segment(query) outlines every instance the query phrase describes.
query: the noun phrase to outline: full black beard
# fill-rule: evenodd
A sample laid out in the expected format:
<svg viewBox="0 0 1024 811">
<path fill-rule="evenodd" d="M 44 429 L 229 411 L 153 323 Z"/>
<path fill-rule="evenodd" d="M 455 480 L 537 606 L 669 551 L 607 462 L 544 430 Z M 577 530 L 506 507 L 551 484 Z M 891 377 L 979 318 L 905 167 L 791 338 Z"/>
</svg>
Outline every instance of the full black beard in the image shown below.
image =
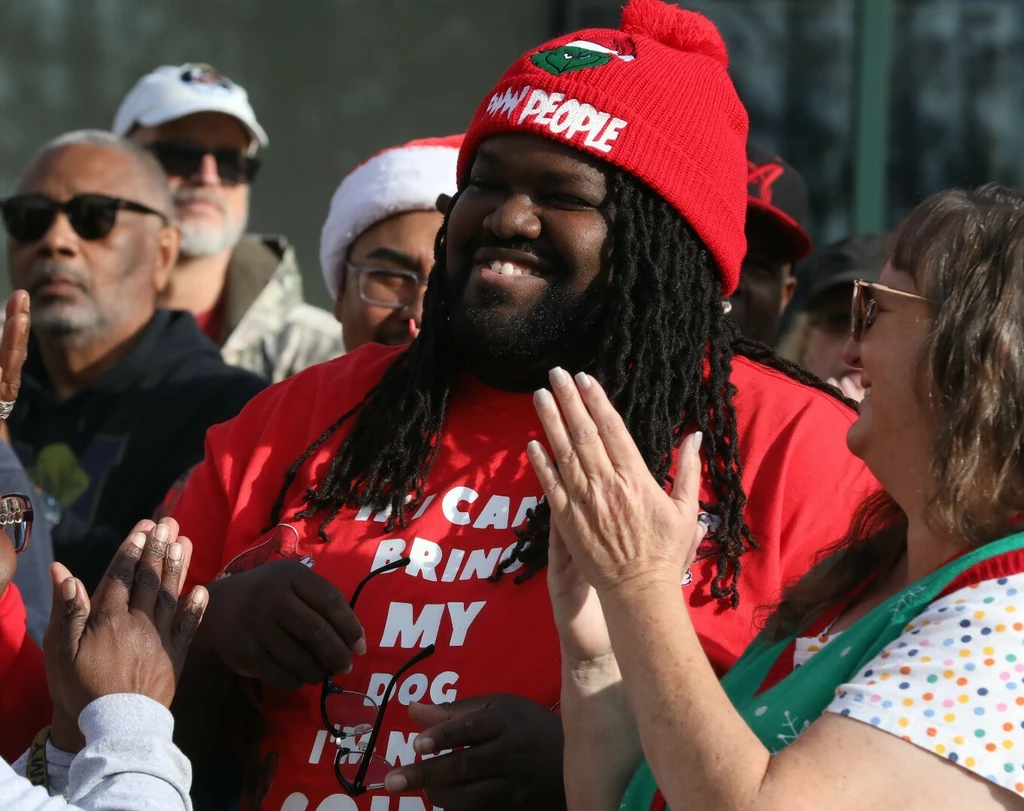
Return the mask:
<svg viewBox="0 0 1024 811">
<path fill-rule="evenodd" d="M 454 343 L 461 356 L 478 370 L 490 362 L 548 369 L 556 365 L 564 365 L 581 353 L 592 352 L 598 344 L 596 338 L 605 311 L 603 281 L 597 281 L 582 293 L 573 292 L 566 283 L 552 278 L 548 290 L 528 312 L 512 318 L 500 313 L 497 308 L 507 297 L 499 290 L 488 290 L 479 304 L 467 306 L 462 297 L 470 275 L 466 271 L 452 286 L 450 326 Z"/>
</svg>

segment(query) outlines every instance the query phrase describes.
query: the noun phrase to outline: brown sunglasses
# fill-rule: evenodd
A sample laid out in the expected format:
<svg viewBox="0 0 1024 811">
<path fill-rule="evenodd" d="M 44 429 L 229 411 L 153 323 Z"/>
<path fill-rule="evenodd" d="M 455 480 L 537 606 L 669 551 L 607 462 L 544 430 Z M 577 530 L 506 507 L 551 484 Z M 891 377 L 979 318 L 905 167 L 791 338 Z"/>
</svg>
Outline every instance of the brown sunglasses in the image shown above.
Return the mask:
<svg viewBox="0 0 1024 811">
<path fill-rule="evenodd" d="M 872 325 L 877 317 L 878 311 L 878 304 L 874 292 L 879 290 L 892 294 L 920 301 L 931 302 L 927 297 L 894 288 L 874 282 L 858 279 L 854 283 L 851 311 L 851 335 L 854 341 L 861 341 L 863 336 Z"/>
</svg>

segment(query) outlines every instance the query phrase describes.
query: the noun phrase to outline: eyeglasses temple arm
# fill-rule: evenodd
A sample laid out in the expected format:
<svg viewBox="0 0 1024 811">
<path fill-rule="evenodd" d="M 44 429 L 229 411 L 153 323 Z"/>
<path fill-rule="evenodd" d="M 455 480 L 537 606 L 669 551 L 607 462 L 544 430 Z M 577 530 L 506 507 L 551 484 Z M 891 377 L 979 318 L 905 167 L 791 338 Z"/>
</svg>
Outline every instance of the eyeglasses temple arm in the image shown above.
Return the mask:
<svg viewBox="0 0 1024 811">
<path fill-rule="evenodd" d="M 353 592 L 350 602 L 350 607 L 354 610 L 358 598 L 363 588 L 370 580 L 376 576 L 399 568 L 403 568 L 407 566 L 411 563 L 411 559 L 407 557 L 403 557 L 393 562 L 380 567 L 368 573 L 358 584 Z"/>
<path fill-rule="evenodd" d="M 392 693 L 399 679 L 411 668 L 434 653 L 436 647 L 432 643 L 422 650 L 395 673 L 389 682 L 384 694 L 377 717 L 370 735 L 356 778 L 356 785 L 362 784 L 382 726 L 382 722 Z"/>
</svg>

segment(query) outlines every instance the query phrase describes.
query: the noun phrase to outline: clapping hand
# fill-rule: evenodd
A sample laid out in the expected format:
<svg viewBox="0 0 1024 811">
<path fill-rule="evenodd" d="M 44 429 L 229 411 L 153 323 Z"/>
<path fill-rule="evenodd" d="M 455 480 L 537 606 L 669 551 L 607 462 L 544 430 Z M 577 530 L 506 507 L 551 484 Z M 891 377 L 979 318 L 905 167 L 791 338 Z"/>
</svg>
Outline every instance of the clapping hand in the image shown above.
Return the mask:
<svg viewBox="0 0 1024 811">
<path fill-rule="evenodd" d="M 565 655 L 580 659 L 596 659 L 611 652 L 598 600 L 603 593 L 623 588 L 642 588 L 646 582 L 661 581 L 680 583 L 705 532 L 698 520 L 701 471 L 699 432 L 684 437 L 679 453 L 675 485 L 670 495 L 654 479 L 622 419 L 595 378 L 582 373 L 574 380 L 562 369 L 551 372 L 553 395 L 545 389 L 535 394 L 535 406 L 551 448 L 550 457 L 539 442 L 530 442 L 527 452 L 550 505 L 552 526 L 548 584 Z"/>
<path fill-rule="evenodd" d="M 106 695 L 125 693 L 144 694 L 169 708 L 191 641 L 206 609 L 208 593 L 201 585 L 194 588 L 185 599 L 179 599 L 191 557 L 191 542 L 179 534 L 175 520 L 166 519 L 156 526 L 150 521 L 139 522 L 121 546 L 91 600 L 84 587 L 62 564 L 53 563 L 54 600 L 50 623 L 44 639 L 47 678 L 55 709 L 51 738 L 57 747 L 74 751 L 80 743 L 76 718 L 89 702 Z"/>
</svg>

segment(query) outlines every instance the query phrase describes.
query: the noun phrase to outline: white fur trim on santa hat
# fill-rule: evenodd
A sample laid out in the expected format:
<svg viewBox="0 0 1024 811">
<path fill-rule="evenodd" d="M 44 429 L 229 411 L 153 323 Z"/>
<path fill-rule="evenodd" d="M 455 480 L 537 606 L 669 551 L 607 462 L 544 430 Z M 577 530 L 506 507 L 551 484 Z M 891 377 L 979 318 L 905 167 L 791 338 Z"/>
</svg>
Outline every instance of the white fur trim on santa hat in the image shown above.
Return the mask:
<svg viewBox="0 0 1024 811">
<path fill-rule="evenodd" d="M 439 194 L 454 195 L 457 189 L 456 176 L 459 136 L 448 139 L 432 139 L 385 150 L 356 167 L 341 183 L 332 198 L 329 213 L 322 231 L 320 253 L 321 269 L 332 299 L 337 300 L 345 260 L 352 243 L 367 229 L 390 216 L 411 211 L 433 210 Z"/>
</svg>

